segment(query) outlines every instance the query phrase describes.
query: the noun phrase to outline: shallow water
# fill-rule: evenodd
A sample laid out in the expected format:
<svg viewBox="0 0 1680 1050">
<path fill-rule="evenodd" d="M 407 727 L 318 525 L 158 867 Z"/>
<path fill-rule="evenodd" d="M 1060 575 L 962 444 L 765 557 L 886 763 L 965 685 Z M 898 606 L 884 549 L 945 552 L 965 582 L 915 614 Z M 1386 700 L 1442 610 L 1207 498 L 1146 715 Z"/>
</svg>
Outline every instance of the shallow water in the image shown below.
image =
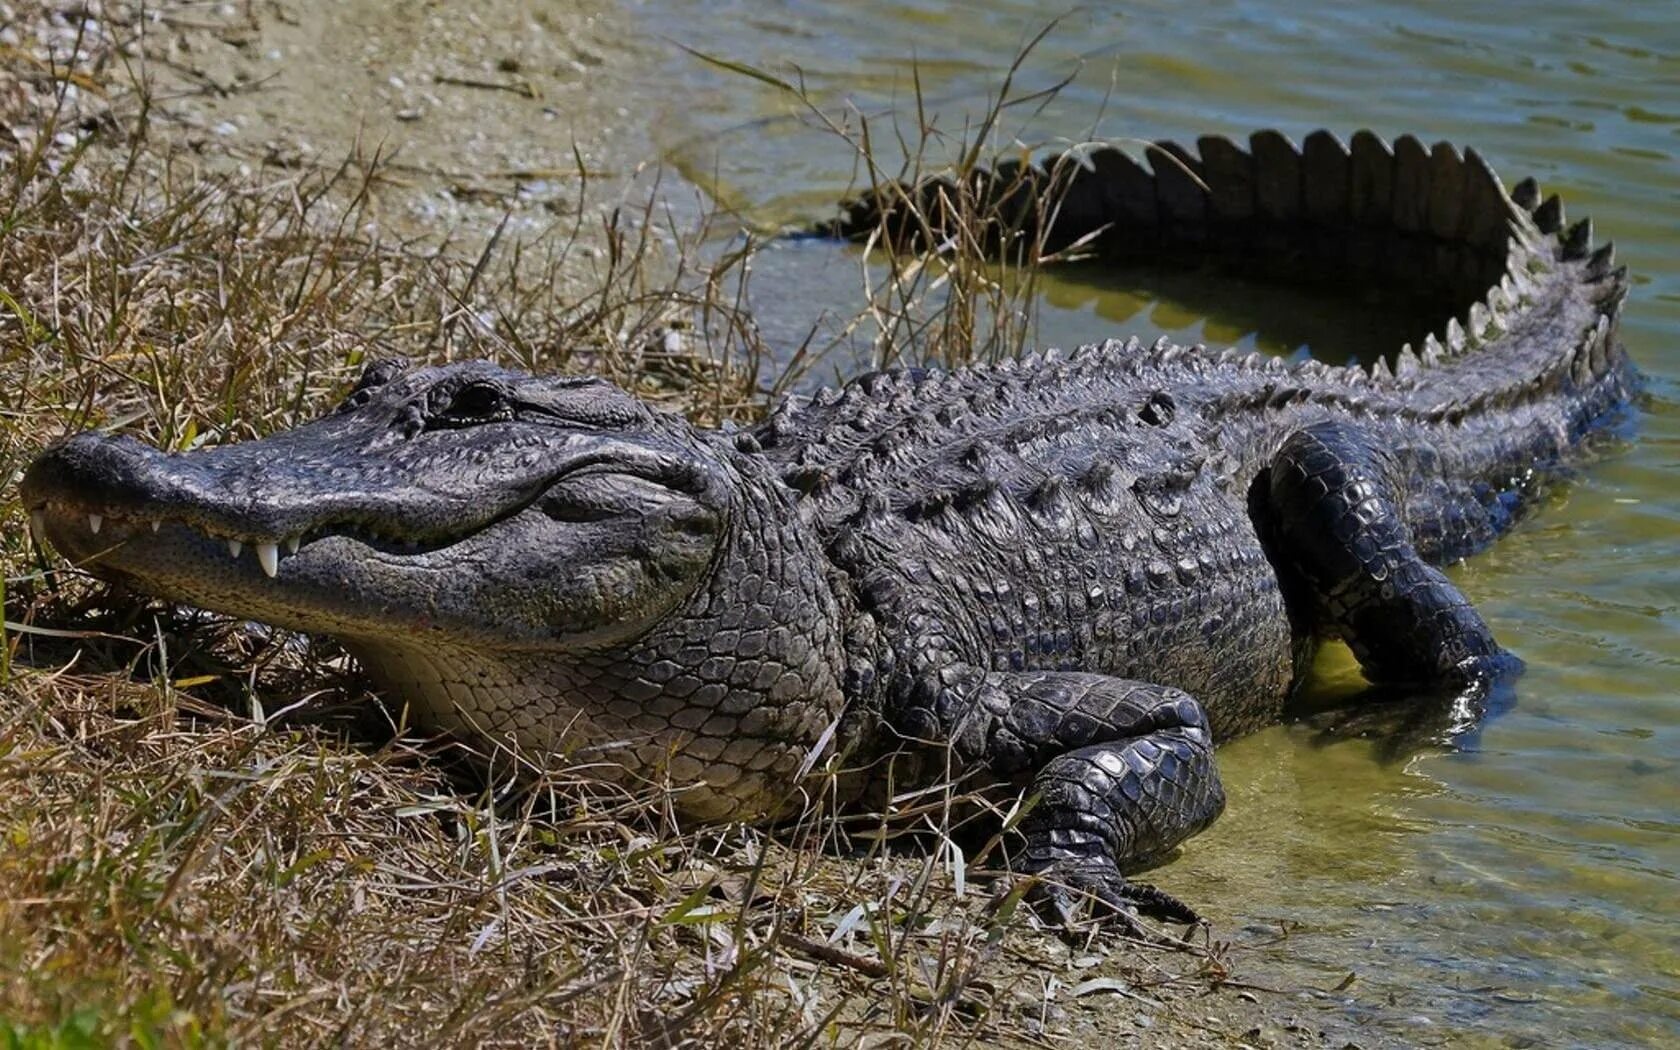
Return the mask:
<svg viewBox="0 0 1680 1050">
<path fill-rule="evenodd" d="M 1232 803 L 1224 820 L 1156 876 L 1163 885 L 1199 905 L 1243 945 L 1247 969 L 1329 989 L 1355 975 L 1344 991 L 1302 999 L 1301 1012 L 1333 1011 L 1391 1039 L 1501 1046 L 1671 1044 L 1680 1039 L 1680 656 L 1680 90 L 1680 23 L 1670 2 L 1634 0 L 1616 5 L 1352 2 L 1313 11 L 1278 0 L 1194 5 L 1134 3 L 1123 13 L 1071 13 L 1040 45 L 1021 76 L 1028 88 L 1048 86 L 1078 66 L 1074 83 L 1036 113 L 1012 113 L 1004 129 L 1028 142 L 1282 129 L 1296 139 L 1318 126 L 1474 144 L 1509 181 L 1530 173 L 1615 241 L 1636 279 L 1622 334 L 1649 381 L 1631 445 L 1620 447 L 1497 549 L 1453 571 L 1507 645 L 1529 663 L 1513 708 L 1485 726 L 1470 749 L 1384 764 L 1364 740 L 1325 744 L 1304 726 L 1269 730 L 1221 752 Z M 785 74 L 797 63 L 815 100 L 833 110 L 846 98 L 869 114 L 911 109 L 910 55 L 918 57 L 923 92 L 947 129 L 979 117 L 1016 48 L 1049 18 L 1048 8 L 1016 0 L 758 4 L 739 0 L 648 0 L 633 7 L 648 34 Z M 644 106 L 664 158 L 761 222 L 821 215 L 852 179 L 850 155 L 773 87 L 690 59 L 672 46 L 653 68 Z M 1081 272 L 1050 282 L 1041 341 L 1062 345 L 1135 331 L 1323 355 L 1368 354 L 1401 323 L 1360 307 L 1237 287 L 1205 294 L 1182 282 Z M 761 259 L 758 310 L 770 334 L 795 340 L 820 310 L 855 303 L 856 259 L 828 246 L 788 245 Z M 1354 678 L 1350 662 L 1332 653 L 1322 669 L 1345 684 Z M 1268 947 L 1266 928 L 1291 932 Z"/>
</svg>

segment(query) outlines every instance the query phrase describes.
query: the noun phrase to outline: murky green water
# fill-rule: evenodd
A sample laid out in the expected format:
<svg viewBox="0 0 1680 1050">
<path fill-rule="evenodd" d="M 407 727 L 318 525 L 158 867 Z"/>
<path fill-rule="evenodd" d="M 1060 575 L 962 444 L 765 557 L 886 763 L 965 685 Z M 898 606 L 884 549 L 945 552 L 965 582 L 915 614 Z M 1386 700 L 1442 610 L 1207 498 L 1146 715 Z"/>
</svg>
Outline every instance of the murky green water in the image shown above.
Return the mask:
<svg viewBox="0 0 1680 1050">
<path fill-rule="evenodd" d="M 1383 765 L 1360 740 L 1323 746 L 1307 728 L 1269 730 L 1222 753 L 1232 803 L 1226 818 L 1160 874 L 1160 882 L 1201 906 L 1247 949 L 1247 968 L 1330 989 L 1354 973 L 1344 992 L 1302 999 L 1302 1012 L 1339 1011 L 1392 1039 L 1496 1045 L 1672 1045 L 1680 1040 L 1680 504 L 1680 20 L 1672 3 L 1348 3 L 1323 8 L 1259 0 L 1198 5 L 1134 3 L 1123 12 L 1069 14 L 1041 45 L 1022 78 L 1045 87 L 1080 65 L 1076 81 L 1038 113 L 1015 113 L 1007 129 L 1032 142 L 1105 136 L 1183 136 L 1278 126 L 1296 138 L 1321 125 L 1476 144 L 1508 179 L 1532 173 L 1615 240 L 1637 279 L 1623 335 L 1650 381 L 1635 444 L 1598 465 L 1540 518 L 1454 574 L 1510 647 L 1528 661 L 1516 708 L 1486 726 L 1472 750 Z M 648 0 L 636 7 L 648 32 L 766 68 L 798 64 L 815 99 L 832 108 L 846 97 L 871 114 L 909 105 L 909 56 L 918 56 L 924 92 L 949 129 L 980 113 L 1017 46 L 1041 26 L 1052 9 L 1018 0 L 758 4 Z M 852 175 L 844 147 L 801 120 L 777 90 L 688 59 L 671 47 L 649 93 L 653 135 L 675 167 L 715 179 L 723 197 L 763 218 L 820 215 Z M 1307 298 L 1092 278 L 1084 273 L 1049 290 L 1043 341 L 1062 344 L 1158 327 L 1190 338 L 1345 354 L 1384 331 L 1358 309 L 1329 310 Z M 760 310 L 768 331 L 796 336 L 822 305 L 843 305 L 856 282 L 856 261 L 831 249 L 793 246 L 762 260 Z M 1291 928 L 1289 940 L 1263 948 L 1265 926 Z M 769 278 L 780 258 L 793 278 Z"/>
</svg>

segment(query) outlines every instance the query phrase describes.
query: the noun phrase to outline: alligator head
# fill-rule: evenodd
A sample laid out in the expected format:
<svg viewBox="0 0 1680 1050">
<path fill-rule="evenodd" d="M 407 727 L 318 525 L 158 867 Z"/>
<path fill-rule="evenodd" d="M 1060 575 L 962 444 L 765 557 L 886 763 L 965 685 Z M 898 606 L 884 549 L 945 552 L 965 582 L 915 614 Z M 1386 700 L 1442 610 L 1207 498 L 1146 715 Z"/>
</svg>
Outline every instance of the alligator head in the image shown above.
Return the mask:
<svg viewBox="0 0 1680 1050">
<path fill-rule="evenodd" d="M 131 583 L 143 591 L 237 616 L 377 645 L 382 639 L 439 640 L 483 650 L 561 648 L 604 644 L 645 629 L 689 595 L 710 565 L 728 514 L 732 478 L 691 428 L 601 380 L 526 376 L 480 362 L 407 371 L 402 361 L 373 365 L 338 410 L 308 424 L 264 439 L 169 455 L 129 438 L 84 432 L 48 450 L 26 471 L 21 493 L 34 525 L 65 556 L 99 575 Z"/>
<path fill-rule="evenodd" d="M 37 532 L 76 564 L 145 592 L 232 615 L 336 637 L 421 725 L 459 732 L 498 751 L 510 745 L 522 770 L 546 769 L 556 753 L 591 761 L 599 779 L 672 786 L 678 810 L 708 820 L 777 812 L 797 803 L 788 788 L 841 708 L 836 602 L 813 540 L 792 522 L 793 495 L 725 437 L 693 428 L 598 379 L 532 377 L 480 362 L 411 370 L 398 363 L 374 366 L 336 412 L 265 439 L 170 455 L 128 438 L 84 433 L 48 449 L 27 470 L 21 492 Z"/>
</svg>

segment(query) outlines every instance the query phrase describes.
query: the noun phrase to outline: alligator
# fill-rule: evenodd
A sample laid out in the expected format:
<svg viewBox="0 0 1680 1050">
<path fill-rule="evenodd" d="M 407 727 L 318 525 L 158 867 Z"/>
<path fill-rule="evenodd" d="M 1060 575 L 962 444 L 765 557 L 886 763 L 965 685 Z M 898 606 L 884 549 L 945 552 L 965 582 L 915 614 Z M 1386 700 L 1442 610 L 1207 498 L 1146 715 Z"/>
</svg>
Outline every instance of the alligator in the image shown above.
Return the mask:
<svg viewBox="0 0 1680 1050">
<path fill-rule="evenodd" d="M 1195 919 L 1187 905 L 1129 878 L 1210 824 L 1225 806 L 1213 747 L 1283 717 L 1321 639 L 1345 640 L 1371 682 L 1441 706 L 1443 733 L 1473 725 L 1489 692 L 1521 668 L 1440 567 L 1487 547 L 1569 472 L 1630 403 L 1638 377 L 1617 338 L 1627 272 L 1530 179 L 1507 189 L 1473 149 L 1316 132 L 1301 142 L 1261 131 L 1245 149 L 1222 137 L 1149 148 L 1146 166 L 1117 148 L 1091 148 L 968 181 L 885 184 L 832 228 L 856 236 L 874 227 L 937 233 L 929 206 L 966 187 L 1016 207 L 1003 233 L 1125 258 L 1211 260 L 1256 272 L 1405 285 L 1440 303 L 1434 334 L 1361 366 L 1127 339 L 964 368 L 882 371 L 777 406 L 756 426 L 703 430 L 594 377 L 528 375 L 483 362 L 372 365 L 340 406 L 316 421 L 260 439 L 168 455 L 129 437 L 83 432 L 44 451 L 26 471 L 21 492 L 35 531 L 76 565 L 166 599 L 339 639 L 378 685 L 423 725 L 465 735 L 532 770 L 585 760 L 623 784 L 664 784 L 675 812 L 691 821 L 778 821 L 826 792 L 842 801 L 942 780 L 1018 801 L 1009 861 L 1054 912 Z"/>
</svg>

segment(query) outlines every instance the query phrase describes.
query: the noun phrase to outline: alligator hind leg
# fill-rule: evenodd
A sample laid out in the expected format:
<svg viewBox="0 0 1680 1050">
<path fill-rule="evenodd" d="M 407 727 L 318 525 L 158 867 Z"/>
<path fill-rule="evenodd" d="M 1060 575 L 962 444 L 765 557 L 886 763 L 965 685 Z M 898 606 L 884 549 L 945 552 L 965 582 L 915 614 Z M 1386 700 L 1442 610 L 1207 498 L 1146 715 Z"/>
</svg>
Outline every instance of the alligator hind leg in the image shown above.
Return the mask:
<svg viewBox="0 0 1680 1050">
<path fill-rule="evenodd" d="M 1022 871 L 1042 877 L 1038 897 L 1064 926 L 1071 924 L 1082 897 L 1126 925 L 1129 908 L 1187 924 L 1201 921 L 1195 910 L 1155 887 L 1126 880 L 1123 869 L 1146 866 L 1210 824 L 1223 809 L 1224 795 L 1213 766 L 1211 738 L 1204 719 L 1200 726 L 1183 726 L 1127 741 L 1093 745 L 1063 754 L 1046 765 L 1032 784 L 1037 803 L 1020 826 L 1027 843 L 1017 858 Z"/>
<path fill-rule="evenodd" d="M 1128 882 L 1122 872 L 1158 858 L 1213 822 L 1223 809 L 1224 796 L 1214 765 L 1212 736 L 1202 707 L 1185 693 L 1168 687 L 1082 672 L 991 672 L 950 665 L 927 679 L 939 685 L 910 691 L 914 701 L 899 706 L 891 719 L 906 735 L 948 743 L 959 772 L 978 769 L 1018 782 L 1031 778 L 1032 808 L 1018 826 L 1025 845 L 1014 854 L 1023 872 L 1041 876 L 1037 896 L 1066 925 L 1080 900 L 1088 900 L 1125 925 L 1133 908 L 1176 921 L 1197 922 L 1193 910 L 1153 887 Z"/>
<path fill-rule="evenodd" d="M 1480 718 L 1480 702 L 1490 682 L 1521 667 L 1519 662 L 1499 647 L 1488 627 L 1463 594 L 1437 568 L 1426 563 L 1413 546 L 1390 480 L 1397 470 L 1391 456 L 1355 425 L 1327 422 L 1303 428 L 1286 439 L 1270 468 L 1263 530 L 1280 569 L 1310 605 L 1317 628 L 1346 640 L 1369 679 L 1380 686 L 1421 687 L 1452 692 L 1444 711 L 1447 733 L 1462 732 Z"/>
</svg>

